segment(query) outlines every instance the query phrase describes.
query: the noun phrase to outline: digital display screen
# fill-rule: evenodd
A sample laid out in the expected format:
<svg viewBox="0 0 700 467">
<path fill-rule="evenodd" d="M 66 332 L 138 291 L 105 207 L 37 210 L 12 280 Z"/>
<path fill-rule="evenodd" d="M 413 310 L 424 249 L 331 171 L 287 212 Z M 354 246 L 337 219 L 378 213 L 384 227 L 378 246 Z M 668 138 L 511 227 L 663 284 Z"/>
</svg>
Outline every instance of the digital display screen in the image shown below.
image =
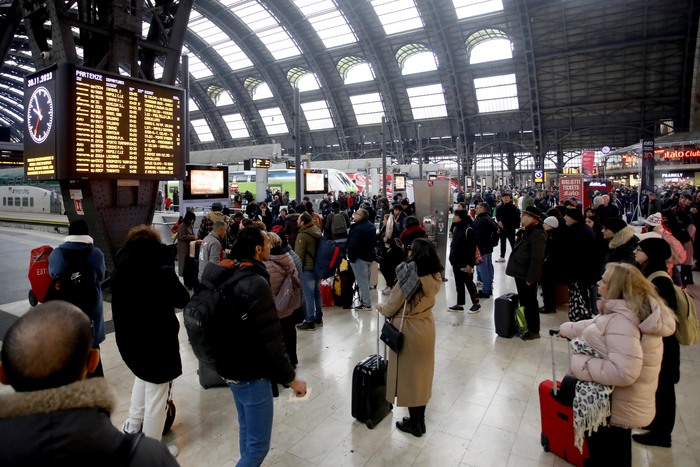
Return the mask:
<svg viewBox="0 0 700 467">
<path fill-rule="evenodd" d="M 271 163 L 270 159 L 254 158 L 253 157 L 251 161 L 252 167 L 253 168 L 265 168 L 269 169 L 271 167 Z"/>
<path fill-rule="evenodd" d="M 394 177 L 394 188 L 396 191 L 405 190 L 406 188 L 406 180 L 405 175 L 399 174 L 395 174 Z"/>
<path fill-rule="evenodd" d="M 188 164 L 185 175 L 185 180 L 183 184 L 183 200 L 202 200 L 211 199 L 228 198 L 228 166 L 193 165 Z"/>
<path fill-rule="evenodd" d="M 304 171 L 304 190 L 305 194 L 324 194 L 328 192 L 328 186 L 327 175 L 322 172 L 323 171 L 317 170 L 308 169 Z"/>
<path fill-rule="evenodd" d="M 185 91 L 179 88 L 137 80 L 129 77 L 79 67 L 63 63 L 59 67 L 28 76 L 25 97 L 27 116 L 36 115 L 37 119 L 34 128 L 25 128 L 25 141 L 37 147 L 25 157 L 25 175 L 31 179 L 52 179 L 81 178 L 154 179 L 163 180 L 182 179 L 184 174 Z M 48 119 L 43 110 L 48 100 L 52 101 L 54 126 L 47 132 L 46 128 Z M 48 172 L 52 156 L 55 174 Z M 53 78 L 47 79 L 46 73 L 54 73 Z"/>
<path fill-rule="evenodd" d="M 56 128 L 65 124 L 62 119 L 58 119 L 56 112 L 59 105 L 56 94 L 57 67 L 53 66 L 40 72 L 28 76 L 25 83 L 24 107 L 25 111 L 24 142 L 24 159 L 25 175 L 28 179 L 37 180 L 52 180 L 57 178 L 57 169 L 56 158 L 57 152 L 56 135 L 63 130 Z"/>
</svg>

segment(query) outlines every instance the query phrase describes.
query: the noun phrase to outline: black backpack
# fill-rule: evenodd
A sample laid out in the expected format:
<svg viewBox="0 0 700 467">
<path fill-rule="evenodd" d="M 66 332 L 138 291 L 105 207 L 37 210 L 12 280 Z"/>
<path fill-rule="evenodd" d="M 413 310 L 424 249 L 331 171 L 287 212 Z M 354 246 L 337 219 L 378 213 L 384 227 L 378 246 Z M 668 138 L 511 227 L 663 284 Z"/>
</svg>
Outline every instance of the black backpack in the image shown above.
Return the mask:
<svg viewBox="0 0 700 467">
<path fill-rule="evenodd" d="M 342 213 L 334 213 L 331 219 L 331 234 L 334 236 L 347 236 L 348 229 L 345 217 Z"/>
<path fill-rule="evenodd" d="M 88 259 L 93 249 L 93 245 L 89 245 L 87 248 L 75 249 L 70 249 L 58 248 L 64 259 L 65 266 L 63 271 L 58 278 L 54 280 L 49 294 L 47 294 L 47 299 L 54 300 L 64 300 L 73 304 L 86 313 L 90 312 L 95 305 L 98 297 L 97 286 L 93 267 L 89 264 Z"/>
<path fill-rule="evenodd" d="M 241 272 L 238 263 L 232 268 L 221 266 L 214 263 L 208 263 L 205 270 L 212 268 L 219 268 L 223 269 L 212 281 L 206 280 L 201 281 L 190 301 L 183 309 L 183 320 L 190 344 L 197 359 L 205 365 L 216 368 L 219 343 L 219 337 L 223 332 L 231 339 L 235 339 L 236 334 L 245 332 L 248 317 L 246 313 L 236 313 L 241 308 L 234 305 L 233 288 L 238 281 L 251 273 Z M 225 322 L 227 329 L 222 329 Z"/>
</svg>

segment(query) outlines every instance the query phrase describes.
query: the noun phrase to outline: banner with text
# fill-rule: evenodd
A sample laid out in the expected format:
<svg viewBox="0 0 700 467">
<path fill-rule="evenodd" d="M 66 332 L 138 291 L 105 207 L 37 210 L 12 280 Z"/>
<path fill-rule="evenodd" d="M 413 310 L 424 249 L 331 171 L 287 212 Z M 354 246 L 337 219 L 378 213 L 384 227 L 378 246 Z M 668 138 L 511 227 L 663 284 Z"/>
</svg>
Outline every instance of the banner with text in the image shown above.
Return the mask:
<svg viewBox="0 0 700 467">
<path fill-rule="evenodd" d="M 570 198 L 575 198 L 580 206 L 583 206 L 584 202 L 583 179 L 580 177 L 562 177 L 559 181 L 559 198 L 562 202 Z"/>
<path fill-rule="evenodd" d="M 595 151 L 582 151 L 582 173 L 585 175 L 591 175 L 593 174 L 595 159 Z"/>
<path fill-rule="evenodd" d="M 654 139 L 642 140 L 642 153 L 641 176 L 641 194 L 648 194 L 654 190 Z"/>
</svg>

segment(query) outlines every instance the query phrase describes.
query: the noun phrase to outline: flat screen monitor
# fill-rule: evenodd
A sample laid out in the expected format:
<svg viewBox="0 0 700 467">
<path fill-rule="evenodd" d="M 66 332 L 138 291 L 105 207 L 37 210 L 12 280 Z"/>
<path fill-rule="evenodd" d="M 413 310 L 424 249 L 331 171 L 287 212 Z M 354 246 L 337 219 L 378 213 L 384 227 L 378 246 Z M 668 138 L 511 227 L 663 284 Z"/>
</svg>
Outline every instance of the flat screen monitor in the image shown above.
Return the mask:
<svg viewBox="0 0 700 467">
<path fill-rule="evenodd" d="M 228 166 L 220 166 L 194 165 L 188 164 L 185 173 L 185 180 L 183 184 L 183 200 L 187 201 L 191 200 L 228 199 Z"/>
<path fill-rule="evenodd" d="M 304 172 L 304 191 L 306 195 L 323 194 L 328 193 L 328 178 L 327 174 L 320 170 L 306 169 Z"/>
<path fill-rule="evenodd" d="M 394 174 L 394 189 L 397 191 L 402 191 L 406 189 L 406 179 L 404 174 Z"/>
</svg>

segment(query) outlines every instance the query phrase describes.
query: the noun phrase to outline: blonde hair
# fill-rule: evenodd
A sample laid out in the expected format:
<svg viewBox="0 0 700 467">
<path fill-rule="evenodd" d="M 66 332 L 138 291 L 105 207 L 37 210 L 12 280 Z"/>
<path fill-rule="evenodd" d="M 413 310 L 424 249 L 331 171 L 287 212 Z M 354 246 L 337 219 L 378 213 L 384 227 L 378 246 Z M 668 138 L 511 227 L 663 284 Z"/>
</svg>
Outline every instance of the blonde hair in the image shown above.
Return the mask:
<svg viewBox="0 0 700 467">
<path fill-rule="evenodd" d="M 263 231 L 266 231 L 266 226 L 264 222 L 260 220 L 256 219 L 255 218 L 252 222 L 253 226 L 257 227 L 258 228 Z"/>
<path fill-rule="evenodd" d="M 271 248 L 274 248 L 281 247 L 282 243 L 282 241 L 278 234 L 273 232 L 267 232 L 268 237 L 269 237 Z"/>
<path fill-rule="evenodd" d="M 658 303 L 663 304 L 664 302 L 658 294 L 654 285 L 643 276 L 639 269 L 630 264 L 624 263 L 608 263 L 605 269 L 610 275 L 607 285 L 607 299 L 623 299 L 629 308 L 642 320 L 646 319 L 651 313 L 651 308 L 650 299 L 654 299 Z"/>
</svg>

